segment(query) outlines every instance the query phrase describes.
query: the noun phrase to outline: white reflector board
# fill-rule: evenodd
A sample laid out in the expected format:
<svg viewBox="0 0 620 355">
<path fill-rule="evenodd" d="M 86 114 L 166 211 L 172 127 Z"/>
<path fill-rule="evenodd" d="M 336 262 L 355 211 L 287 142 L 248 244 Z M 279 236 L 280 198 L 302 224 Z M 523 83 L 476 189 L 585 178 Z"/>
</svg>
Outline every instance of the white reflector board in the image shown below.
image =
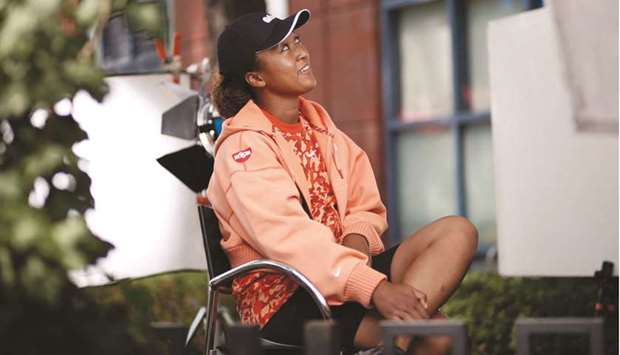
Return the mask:
<svg viewBox="0 0 620 355">
<path fill-rule="evenodd" d="M 498 235 L 499 273 L 508 276 L 592 276 L 605 259 L 614 262 L 616 276 L 618 264 L 618 134 L 603 134 L 575 130 L 570 92 L 562 74 L 562 56 L 559 51 L 557 35 L 549 10 L 544 8 L 491 22 L 488 29 L 492 110 L 492 120 Z"/>
<path fill-rule="evenodd" d="M 101 238 L 114 244 L 115 249 L 95 266 L 84 271 L 73 272 L 72 277 L 79 286 L 97 285 L 108 282 L 103 273 L 111 274 L 115 279 L 141 277 L 159 273 L 184 269 L 206 269 L 206 265 L 194 193 L 158 164 L 156 158 L 194 143 L 161 134 L 161 114 L 192 93 L 186 87 L 172 86 L 169 75 L 145 75 L 141 76 L 122 76 L 106 78 L 110 91 L 102 103 L 98 103 L 85 93 L 78 93 L 74 99 L 74 116 L 89 136 L 89 140 L 79 143 L 75 148 L 76 153 L 87 161 L 85 168 L 92 180 L 91 191 L 95 201 L 95 209 L 86 216 L 89 227 Z"/>
<path fill-rule="evenodd" d="M 618 129 L 618 0 L 550 0 L 550 9 L 557 34 L 557 39 L 562 59 L 562 69 L 571 94 L 574 120 L 578 129 L 596 131 L 605 131 L 616 134 Z"/>
</svg>

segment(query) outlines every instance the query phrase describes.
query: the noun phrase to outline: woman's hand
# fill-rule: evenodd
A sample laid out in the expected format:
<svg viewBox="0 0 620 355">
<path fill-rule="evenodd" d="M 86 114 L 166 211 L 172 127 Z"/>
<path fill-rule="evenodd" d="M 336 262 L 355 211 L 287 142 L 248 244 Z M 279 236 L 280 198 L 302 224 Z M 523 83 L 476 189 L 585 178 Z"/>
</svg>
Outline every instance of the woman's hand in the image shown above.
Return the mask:
<svg viewBox="0 0 620 355">
<path fill-rule="evenodd" d="M 352 233 L 345 236 L 342 243 L 345 246 L 359 251 L 367 255 L 368 257 L 367 265 L 371 265 L 372 258 L 369 254 L 369 245 L 365 237 L 359 234 Z"/>
<path fill-rule="evenodd" d="M 381 315 L 390 320 L 404 320 L 429 319 L 430 316 L 427 311 L 428 305 L 426 296 L 423 292 L 405 284 L 394 284 L 384 279 L 376 288 L 372 296 L 372 302 L 380 313 Z"/>
</svg>

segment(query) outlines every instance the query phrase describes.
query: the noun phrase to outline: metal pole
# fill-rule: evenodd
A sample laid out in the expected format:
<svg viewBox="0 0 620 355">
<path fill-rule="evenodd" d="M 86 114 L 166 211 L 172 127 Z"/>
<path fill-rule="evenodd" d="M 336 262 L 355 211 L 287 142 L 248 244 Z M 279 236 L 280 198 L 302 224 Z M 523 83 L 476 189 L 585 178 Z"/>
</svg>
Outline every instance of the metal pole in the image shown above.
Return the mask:
<svg viewBox="0 0 620 355">
<path fill-rule="evenodd" d="M 205 344 L 205 355 L 211 355 L 211 350 L 213 350 L 214 346 L 215 326 L 216 316 L 215 316 L 217 300 L 217 293 L 209 284 L 208 289 L 207 309 L 206 320 L 206 326 L 205 335 L 206 339 Z"/>
</svg>

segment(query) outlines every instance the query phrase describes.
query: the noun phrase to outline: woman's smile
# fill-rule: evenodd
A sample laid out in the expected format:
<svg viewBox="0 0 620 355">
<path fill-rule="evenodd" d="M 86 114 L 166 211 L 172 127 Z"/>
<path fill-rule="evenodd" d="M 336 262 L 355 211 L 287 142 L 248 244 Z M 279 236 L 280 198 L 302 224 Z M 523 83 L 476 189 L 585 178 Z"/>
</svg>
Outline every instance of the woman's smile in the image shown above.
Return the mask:
<svg viewBox="0 0 620 355">
<path fill-rule="evenodd" d="M 303 66 L 302 67 L 298 72 L 301 74 L 305 74 L 310 71 L 311 71 L 311 69 L 310 64 L 307 64 Z"/>
</svg>

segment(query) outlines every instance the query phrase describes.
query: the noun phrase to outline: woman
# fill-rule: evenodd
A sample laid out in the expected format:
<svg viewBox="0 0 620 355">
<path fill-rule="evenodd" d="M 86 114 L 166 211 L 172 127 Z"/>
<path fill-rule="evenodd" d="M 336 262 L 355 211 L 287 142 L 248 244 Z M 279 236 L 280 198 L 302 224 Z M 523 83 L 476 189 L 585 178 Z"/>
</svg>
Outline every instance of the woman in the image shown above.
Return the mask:
<svg viewBox="0 0 620 355">
<path fill-rule="evenodd" d="M 290 264 L 309 278 L 327 299 L 341 330 L 340 341 L 350 349 L 373 347 L 380 344 L 378 322 L 382 319 L 416 319 L 445 318 L 438 310 L 453 292 L 466 272 L 477 246 L 476 228 L 464 218 L 455 216 L 445 217 L 426 226 L 398 245 L 385 251 L 380 238 L 387 228 L 385 207 L 381 201 L 370 163 L 365 153 L 335 125 L 323 107 L 302 97 L 316 86 L 308 52 L 295 30 L 310 20 L 310 11 L 302 10 L 283 20 L 261 13 L 245 15 L 231 23 L 218 38 L 218 56 L 221 79 L 214 93 L 215 104 L 226 119 L 222 133 L 215 145 L 215 168 L 207 194 L 218 218 L 223 237 L 222 244 L 233 266 L 260 258 L 267 258 Z M 303 322 L 320 316 L 309 295 L 284 275 L 265 271 L 257 271 L 236 279 L 233 285 L 233 294 L 242 322 L 259 325 L 263 336 L 274 341 L 301 344 Z M 416 354 L 445 353 L 451 342 L 444 337 L 436 337 L 415 345 Z"/>
</svg>

